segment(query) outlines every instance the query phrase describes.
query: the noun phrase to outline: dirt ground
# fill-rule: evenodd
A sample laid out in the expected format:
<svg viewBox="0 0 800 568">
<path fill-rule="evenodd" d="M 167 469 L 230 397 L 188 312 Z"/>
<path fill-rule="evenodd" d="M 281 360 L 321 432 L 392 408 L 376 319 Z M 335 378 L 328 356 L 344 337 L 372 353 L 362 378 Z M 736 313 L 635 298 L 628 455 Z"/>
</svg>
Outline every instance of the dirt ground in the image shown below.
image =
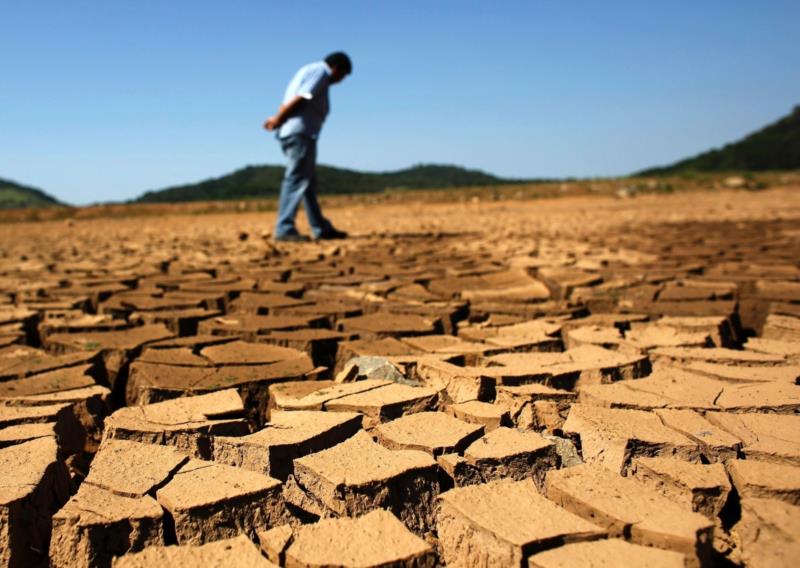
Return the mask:
<svg viewBox="0 0 800 568">
<path fill-rule="evenodd" d="M 0 224 L 0 565 L 5 566 L 354 566 L 790 566 L 800 547 L 800 187 L 772 189 L 500 201 L 473 196 L 462 202 L 353 203 L 325 210 L 336 226 L 352 233 L 349 240 L 277 245 L 270 240 L 274 211 Z"/>
</svg>

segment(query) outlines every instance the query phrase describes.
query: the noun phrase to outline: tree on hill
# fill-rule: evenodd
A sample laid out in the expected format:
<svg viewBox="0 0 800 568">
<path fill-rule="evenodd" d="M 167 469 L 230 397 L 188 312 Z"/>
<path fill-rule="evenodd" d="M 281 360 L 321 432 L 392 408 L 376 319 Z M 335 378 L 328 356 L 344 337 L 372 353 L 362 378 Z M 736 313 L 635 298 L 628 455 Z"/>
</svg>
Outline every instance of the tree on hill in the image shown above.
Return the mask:
<svg viewBox="0 0 800 568">
<path fill-rule="evenodd" d="M 10 209 L 36 207 L 61 206 L 63 204 L 53 197 L 41 190 L 14 182 L 10 180 L 0 178 L 0 209 Z"/>
<path fill-rule="evenodd" d="M 390 172 L 363 172 L 323 165 L 317 168 L 318 183 L 325 194 L 355 194 L 380 192 L 389 189 L 439 189 L 452 187 L 481 186 L 529 182 L 525 180 L 504 179 L 480 171 L 445 165 L 417 165 L 407 169 Z M 136 202 L 171 202 L 278 197 L 284 170 L 282 166 L 248 166 L 230 174 L 196 183 L 172 187 L 156 191 L 150 191 L 138 198 Z"/>
<path fill-rule="evenodd" d="M 670 165 L 645 170 L 633 175 L 664 175 L 693 171 L 702 172 L 788 170 L 800 169 L 800 105 L 797 105 L 790 114 L 734 143 L 729 144 L 719 149 L 714 149 Z"/>
</svg>

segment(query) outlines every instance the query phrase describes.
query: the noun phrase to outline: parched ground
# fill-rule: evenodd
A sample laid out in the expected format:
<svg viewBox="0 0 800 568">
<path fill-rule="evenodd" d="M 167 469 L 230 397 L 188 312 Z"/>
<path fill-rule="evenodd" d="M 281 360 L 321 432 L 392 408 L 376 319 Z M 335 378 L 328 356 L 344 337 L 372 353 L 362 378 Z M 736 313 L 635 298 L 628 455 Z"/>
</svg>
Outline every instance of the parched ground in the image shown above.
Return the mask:
<svg viewBox="0 0 800 568">
<path fill-rule="evenodd" d="M 4 566 L 426 566 L 791 566 L 800 547 L 800 190 L 786 187 L 757 192 L 721 191 L 632 197 L 569 197 L 547 200 L 355 205 L 326 211 L 353 238 L 334 242 L 274 245 L 268 238 L 275 214 L 188 215 L 3 224 L 0 229 L 0 563 Z"/>
</svg>

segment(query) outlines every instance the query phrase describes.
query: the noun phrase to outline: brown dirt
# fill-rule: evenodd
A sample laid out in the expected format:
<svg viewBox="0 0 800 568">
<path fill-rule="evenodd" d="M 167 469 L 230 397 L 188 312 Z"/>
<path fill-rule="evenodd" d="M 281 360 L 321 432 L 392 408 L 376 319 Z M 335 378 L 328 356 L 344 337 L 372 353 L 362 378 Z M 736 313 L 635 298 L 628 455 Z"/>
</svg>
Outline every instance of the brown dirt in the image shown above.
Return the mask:
<svg viewBox="0 0 800 568">
<path fill-rule="evenodd" d="M 624 199 L 600 195 L 533 201 L 484 200 L 434 204 L 413 193 L 402 205 L 348 201 L 329 215 L 354 237 L 338 242 L 275 244 L 259 237 L 275 216 L 257 213 L 105 218 L 0 225 L 0 460 L 5 479 L 0 485 L 0 564 L 94 566 L 160 564 L 245 563 L 290 565 L 557 565 L 589 562 L 765 565 L 796 556 L 800 481 L 800 196 L 794 186 L 759 192 L 676 193 Z M 334 380 L 353 356 L 387 357 L 398 370 L 389 380 Z"/>
</svg>

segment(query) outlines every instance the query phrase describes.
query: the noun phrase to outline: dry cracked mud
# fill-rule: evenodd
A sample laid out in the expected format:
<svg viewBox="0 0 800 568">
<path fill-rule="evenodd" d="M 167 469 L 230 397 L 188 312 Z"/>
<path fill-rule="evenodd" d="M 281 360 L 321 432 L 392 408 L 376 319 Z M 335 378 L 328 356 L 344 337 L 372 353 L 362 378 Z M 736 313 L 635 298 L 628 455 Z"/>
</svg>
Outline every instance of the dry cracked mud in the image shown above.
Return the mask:
<svg viewBox="0 0 800 568">
<path fill-rule="evenodd" d="M 791 566 L 800 549 L 800 200 L 793 187 L 760 192 L 681 193 L 621 199 L 582 197 L 522 202 L 356 204 L 330 212 L 353 235 L 349 240 L 285 245 L 239 235 L 261 235 L 275 220 L 268 214 L 225 214 L 0 225 L 0 523 L 0 566 L 408 566 Z"/>
</svg>

